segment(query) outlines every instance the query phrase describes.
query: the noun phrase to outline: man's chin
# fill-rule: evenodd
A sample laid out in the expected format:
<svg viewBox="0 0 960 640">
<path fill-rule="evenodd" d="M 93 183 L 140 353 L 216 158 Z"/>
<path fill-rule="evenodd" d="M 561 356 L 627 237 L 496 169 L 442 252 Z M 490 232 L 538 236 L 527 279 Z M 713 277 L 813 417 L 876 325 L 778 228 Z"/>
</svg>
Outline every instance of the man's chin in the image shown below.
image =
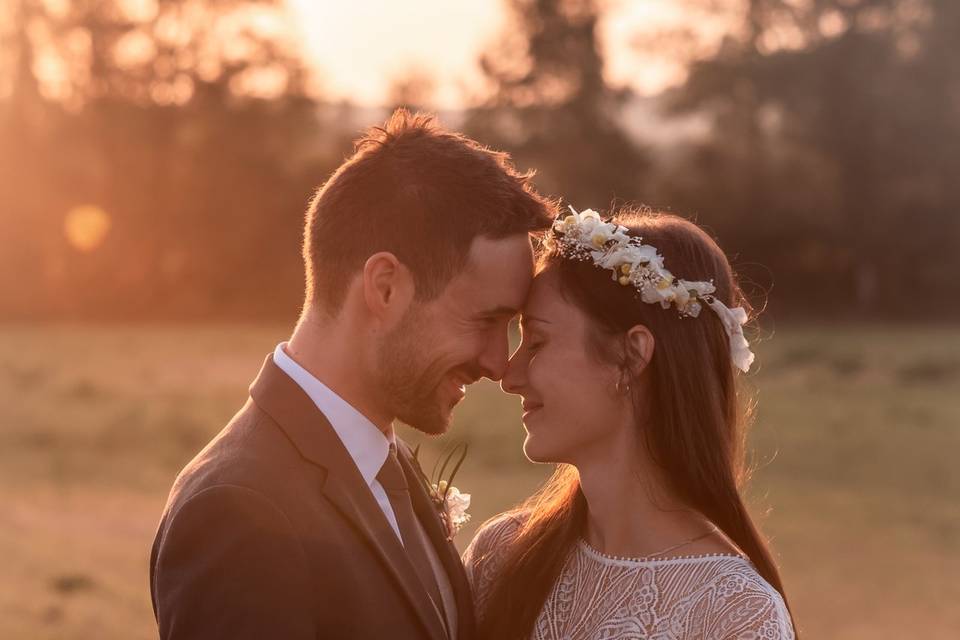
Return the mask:
<svg viewBox="0 0 960 640">
<path fill-rule="evenodd" d="M 439 412 L 413 412 L 398 415 L 399 420 L 416 430 L 428 435 L 437 436 L 445 434 L 450 429 L 452 422 L 452 410 L 445 413 Z"/>
<path fill-rule="evenodd" d="M 426 424 L 422 422 L 414 424 L 407 423 L 404 421 L 409 426 L 420 432 L 430 436 L 440 436 L 445 434 L 449 429 L 449 424 Z"/>
<path fill-rule="evenodd" d="M 449 425 L 431 425 L 424 427 L 414 426 L 415 429 L 429 436 L 441 436 L 446 434 L 449 430 Z"/>
</svg>

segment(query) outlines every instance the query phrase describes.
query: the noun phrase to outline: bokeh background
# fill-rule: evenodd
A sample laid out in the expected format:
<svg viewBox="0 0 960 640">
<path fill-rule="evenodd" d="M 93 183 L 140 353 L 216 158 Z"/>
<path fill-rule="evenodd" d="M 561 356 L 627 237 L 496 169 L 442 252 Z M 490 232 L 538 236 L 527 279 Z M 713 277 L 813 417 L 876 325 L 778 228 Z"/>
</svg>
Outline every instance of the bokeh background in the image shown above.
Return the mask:
<svg viewBox="0 0 960 640">
<path fill-rule="evenodd" d="M 299 249 L 304 208 L 312 192 L 349 153 L 351 140 L 400 105 L 437 112 L 443 123 L 512 154 L 520 168 L 536 170 L 539 190 L 581 208 L 638 202 L 687 215 L 706 226 L 727 249 L 762 314 L 757 340 L 758 369 L 748 377 L 759 402 L 752 442 L 757 471 L 749 492 L 755 513 L 773 540 L 801 629 L 808 638 L 956 638 L 960 630 L 960 302 L 960 3 L 950 0 L 554 0 L 351 2 L 210 0 L 4 0 L 0 5 L 0 638 L 155 638 L 147 579 L 149 547 L 175 472 L 237 411 L 265 355 L 289 333 L 300 307 L 303 278 Z M 457 483 L 472 494 L 474 520 L 457 539 L 465 546 L 478 523 L 527 495 L 550 471 L 523 459 L 519 402 L 480 382 L 456 412 L 454 431 L 444 440 L 424 443 L 427 461 L 455 441 L 472 447 Z"/>
</svg>

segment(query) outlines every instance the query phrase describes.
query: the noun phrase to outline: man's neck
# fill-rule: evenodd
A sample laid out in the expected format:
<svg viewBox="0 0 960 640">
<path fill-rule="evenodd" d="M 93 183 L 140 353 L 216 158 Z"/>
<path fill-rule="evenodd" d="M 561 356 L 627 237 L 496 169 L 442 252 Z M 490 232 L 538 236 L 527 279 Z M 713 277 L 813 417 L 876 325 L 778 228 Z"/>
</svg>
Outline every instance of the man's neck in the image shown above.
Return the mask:
<svg viewBox="0 0 960 640">
<path fill-rule="evenodd" d="M 392 433 L 394 416 L 389 415 L 375 398 L 364 370 L 362 348 L 356 336 L 340 323 L 333 321 L 320 322 L 308 313 L 301 318 L 284 348 L 286 353 L 298 364 L 344 400 L 365 416 L 387 436 Z"/>
</svg>

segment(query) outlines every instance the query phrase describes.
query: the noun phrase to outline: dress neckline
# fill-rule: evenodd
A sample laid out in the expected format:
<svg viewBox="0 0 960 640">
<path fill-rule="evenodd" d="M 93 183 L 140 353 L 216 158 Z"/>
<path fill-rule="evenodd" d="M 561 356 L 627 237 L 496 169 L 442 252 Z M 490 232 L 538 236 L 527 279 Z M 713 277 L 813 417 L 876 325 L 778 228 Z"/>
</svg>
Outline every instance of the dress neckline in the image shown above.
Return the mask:
<svg viewBox="0 0 960 640">
<path fill-rule="evenodd" d="M 604 553 L 596 549 L 581 537 L 578 541 L 578 546 L 588 555 L 602 562 L 624 564 L 648 566 L 675 564 L 682 564 L 700 561 L 715 561 L 723 559 L 737 560 L 750 563 L 749 559 L 742 555 L 730 553 L 718 553 L 698 554 L 660 558 L 652 557 L 632 557 L 616 556 Z"/>
</svg>

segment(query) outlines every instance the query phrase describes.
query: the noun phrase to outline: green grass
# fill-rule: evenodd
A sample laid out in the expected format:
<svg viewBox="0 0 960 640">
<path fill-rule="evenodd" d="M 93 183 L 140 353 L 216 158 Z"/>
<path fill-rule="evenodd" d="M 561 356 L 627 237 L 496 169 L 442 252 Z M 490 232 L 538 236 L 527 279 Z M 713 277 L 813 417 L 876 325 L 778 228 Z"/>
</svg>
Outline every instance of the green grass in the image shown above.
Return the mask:
<svg viewBox="0 0 960 640">
<path fill-rule="evenodd" d="M 154 530 L 174 475 L 241 405 L 264 356 L 286 335 L 286 327 L 4 327 L 0 332 L 0 638 L 155 638 L 147 579 L 148 558 Z M 786 327 L 758 345 L 760 369 L 751 376 L 760 400 L 752 438 L 758 467 L 750 493 L 757 514 L 773 541 L 798 620 L 807 638 L 953 638 L 960 625 L 960 501 L 960 368 L 960 329 L 947 327 Z M 523 459 L 519 403 L 488 382 L 473 386 L 457 412 L 452 439 L 470 442 L 471 451 L 456 484 L 473 494 L 473 520 L 458 538 L 461 545 L 469 540 L 477 523 L 523 498 L 550 472 Z M 422 455 L 428 462 L 438 455 L 444 441 L 429 440 Z"/>
</svg>

